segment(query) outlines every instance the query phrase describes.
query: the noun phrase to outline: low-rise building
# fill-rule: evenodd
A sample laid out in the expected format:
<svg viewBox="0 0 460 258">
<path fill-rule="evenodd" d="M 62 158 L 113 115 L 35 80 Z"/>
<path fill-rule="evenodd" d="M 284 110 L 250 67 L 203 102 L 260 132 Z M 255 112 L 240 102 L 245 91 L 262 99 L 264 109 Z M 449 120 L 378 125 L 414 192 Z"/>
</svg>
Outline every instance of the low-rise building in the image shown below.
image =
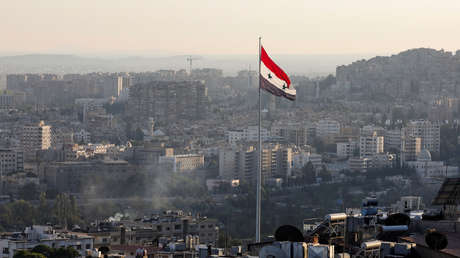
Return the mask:
<svg viewBox="0 0 460 258">
<path fill-rule="evenodd" d="M 23 171 L 24 169 L 24 161 L 23 152 L 18 150 L 10 149 L 4 148 L 6 149 L 0 149 L 0 174 L 2 173 L 6 174 L 7 173 L 19 171 Z"/>
<path fill-rule="evenodd" d="M 362 172 L 366 172 L 370 165 L 371 161 L 369 158 L 365 158 L 353 157 L 348 160 L 350 170 L 355 171 Z"/>
<path fill-rule="evenodd" d="M 165 166 L 171 169 L 173 173 L 180 172 L 189 172 L 203 167 L 204 165 L 204 156 L 200 154 L 183 154 L 185 155 L 181 155 L 163 156 L 159 157 L 159 164 L 163 166 Z"/>
<path fill-rule="evenodd" d="M 450 177 L 458 176 L 459 170 L 458 172 L 458 167 L 445 165 L 443 161 L 432 161 L 431 155 L 428 150 L 424 149 L 419 154 L 416 161 L 409 161 L 405 163 L 410 167 L 415 169 L 418 176 L 425 182 L 429 183 L 443 181 L 445 178 Z"/>
<path fill-rule="evenodd" d="M 354 156 L 354 154 L 358 149 L 358 143 L 354 141 L 351 141 L 347 142 L 339 142 L 335 145 L 337 145 L 337 156 L 340 158 L 346 158 Z"/>
<path fill-rule="evenodd" d="M 45 245 L 52 248 L 68 247 L 72 247 L 79 253 L 81 257 L 86 257 L 86 252 L 93 249 L 94 238 L 86 234 L 69 232 L 67 233 L 62 233 L 56 232 L 51 226 L 40 226 L 35 225 L 25 228 L 23 234 L 14 233 L 14 234 L 7 235 L 0 239 L 0 251 L 1 249 L 0 258 L 12 258 L 17 251 L 22 250 L 30 250 L 39 245 Z"/>
</svg>

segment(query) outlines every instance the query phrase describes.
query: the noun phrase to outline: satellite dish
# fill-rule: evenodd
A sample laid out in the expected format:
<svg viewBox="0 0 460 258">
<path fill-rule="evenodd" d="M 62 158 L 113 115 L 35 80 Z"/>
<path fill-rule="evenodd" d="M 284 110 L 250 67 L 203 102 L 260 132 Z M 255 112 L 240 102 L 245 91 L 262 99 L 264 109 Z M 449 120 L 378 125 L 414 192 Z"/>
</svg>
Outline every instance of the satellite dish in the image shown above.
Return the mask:
<svg viewBox="0 0 460 258">
<path fill-rule="evenodd" d="M 275 237 L 276 241 L 285 241 L 298 242 L 302 242 L 304 241 L 304 237 L 300 230 L 295 227 L 291 225 L 283 225 L 278 228 L 275 233 Z"/>
</svg>

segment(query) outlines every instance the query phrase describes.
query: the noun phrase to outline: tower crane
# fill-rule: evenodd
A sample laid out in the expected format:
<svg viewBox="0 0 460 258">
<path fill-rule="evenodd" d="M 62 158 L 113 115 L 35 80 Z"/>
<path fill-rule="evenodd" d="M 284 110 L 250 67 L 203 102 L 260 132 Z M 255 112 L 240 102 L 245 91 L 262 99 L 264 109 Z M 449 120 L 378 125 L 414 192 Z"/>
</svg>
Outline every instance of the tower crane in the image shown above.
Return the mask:
<svg viewBox="0 0 460 258">
<path fill-rule="evenodd" d="M 191 76 L 192 73 L 192 65 L 194 60 L 199 60 L 202 58 L 200 57 L 194 57 L 190 56 L 187 58 L 187 62 L 189 62 L 189 70 Z"/>
</svg>

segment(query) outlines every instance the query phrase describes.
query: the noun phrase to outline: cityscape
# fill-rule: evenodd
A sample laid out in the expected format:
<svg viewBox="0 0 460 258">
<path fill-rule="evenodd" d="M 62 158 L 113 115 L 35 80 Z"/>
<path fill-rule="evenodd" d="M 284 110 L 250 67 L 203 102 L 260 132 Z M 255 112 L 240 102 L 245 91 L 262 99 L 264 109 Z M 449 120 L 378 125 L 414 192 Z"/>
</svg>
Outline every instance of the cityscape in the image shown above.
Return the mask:
<svg viewBox="0 0 460 258">
<path fill-rule="evenodd" d="M 220 58 L 208 44 L 191 52 L 186 46 L 173 54 L 165 50 L 161 57 L 104 57 L 67 50 L 66 54 L 39 49 L 40 40 L 21 51 L 8 44 L 0 49 L 0 258 L 72 258 L 76 257 L 161 258 L 258 257 L 263 258 L 460 257 L 460 51 L 422 45 L 389 47 L 376 54 L 350 52 L 337 58 L 291 54 L 288 42 L 282 43 L 271 36 L 252 34 L 252 54 L 237 57 L 234 51 L 246 49 L 233 42 L 236 48 Z M 162 6 L 160 10 L 172 15 L 176 11 Z M 16 14 L 7 15 L 14 28 Z M 277 54 L 284 47 L 290 56 Z M 178 48 L 176 40 L 170 40 L 171 48 Z M 26 20 L 23 26 L 32 26 L 33 21 Z M 261 23 L 274 25 L 266 19 Z M 324 60 L 315 66 L 316 59 Z"/>
</svg>

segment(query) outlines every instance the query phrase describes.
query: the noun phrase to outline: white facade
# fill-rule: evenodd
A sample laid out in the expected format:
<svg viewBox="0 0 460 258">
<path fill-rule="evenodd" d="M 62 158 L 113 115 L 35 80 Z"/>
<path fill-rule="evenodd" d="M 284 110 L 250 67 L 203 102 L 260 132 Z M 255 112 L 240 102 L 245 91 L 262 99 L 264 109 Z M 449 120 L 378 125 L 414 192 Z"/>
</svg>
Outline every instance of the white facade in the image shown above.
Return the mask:
<svg viewBox="0 0 460 258">
<path fill-rule="evenodd" d="M 24 154 L 27 159 L 34 159 L 37 151 L 40 150 L 46 150 L 51 148 L 51 126 L 45 125 L 44 121 L 40 121 L 37 125 L 27 125 L 23 127 L 22 136 L 22 143 L 23 149 L 25 153 Z"/>
<path fill-rule="evenodd" d="M 94 238 L 80 233 L 76 234 L 70 233 L 57 233 L 49 226 L 31 226 L 24 229 L 25 236 L 19 235 L 15 237 L 0 239 L 0 258 L 13 258 L 16 251 L 33 249 L 36 245 L 45 245 L 53 248 L 68 247 L 73 247 L 76 251 L 80 253 L 81 257 L 86 257 L 86 252 L 93 249 Z"/>
<path fill-rule="evenodd" d="M 432 161 L 430 152 L 427 150 L 422 150 L 418 156 L 416 161 L 410 161 L 406 162 L 408 166 L 415 169 L 417 174 L 423 181 L 427 182 L 443 180 L 444 178 L 458 176 L 459 172 L 458 167 L 454 166 L 446 166 L 443 161 Z"/>
<path fill-rule="evenodd" d="M 253 142 L 258 141 L 258 126 L 250 126 L 242 130 L 230 131 L 227 132 L 228 136 L 228 142 L 232 145 L 236 144 L 238 142 L 242 141 L 246 141 Z M 262 141 L 267 141 L 270 137 L 270 133 L 267 129 L 263 128 L 261 128 L 261 137 Z"/>
<path fill-rule="evenodd" d="M 187 154 L 183 155 L 163 156 L 159 156 L 159 164 L 167 167 L 171 169 L 173 173 L 180 172 L 189 172 L 199 168 L 202 168 L 204 165 L 204 156 L 199 154 Z"/>
<path fill-rule="evenodd" d="M 364 172 L 368 169 L 371 162 L 372 161 L 368 158 L 363 158 L 353 157 L 348 160 L 348 162 L 350 170 L 355 171 Z"/>
<path fill-rule="evenodd" d="M 0 149 L 0 175 L 3 174 L 11 172 L 19 171 L 23 171 L 24 167 L 24 164 L 23 155 L 22 151 L 18 151 L 10 149 Z"/>
<path fill-rule="evenodd" d="M 375 132 L 376 132 L 378 136 L 383 136 L 385 133 L 385 131 L 383 127 L 372 125 L 366 125 L 361 128 L 360 133 L 363 135 L 371 135 Z"/>
<path fill-rule="evenodd" d="M 83 129 L 82 129 L 79 131 L 74 133 L 74 142 L 79 143 L 89 143 L 91 140 L 91 134 L 85 130 Z"/>
<path fill-rule="evenodd" d="M 390 149 L 395 149 L 400 150 L 401 148 L 401 139 L 402 139 L 401 135 L 401 131 L 400 129 L 397 129 L 393 130 L 388 130 L 385 132 L 384 139 L 384 147 L 385 151 L 392 150 Z"/>
<path fill-rule="evenodd" d="M 322 165 L 322 156 L 319 154 L 315 154 L 308 152 L 301 152 L 293 154 L 292 158 L 293 162 L 293 167 L 297 169 L 301 169 L 302 168 L 309 162 L 311 162 L 314 167 L 318 167 Z"/>
<path fill-rule="evenodd" d="M 324 119 L 326 120 L 321 120 L 317 122 L 316 129 L 316 135 L 319 137 L 328 137 L 335 136 L 340 134 L 340 129 L 341 127 L 339 122 L 334 120 Z"/>
<path fill-rule="evenodd" d="M 337 155 L 338 157 L 343 158 L 351 157 L 353 156 L 355 151 L 358 149 L 358 145 L 357 142 L 353 141 L 349 141 L 351 142 L 341 142 L 337 143 Z"/>
<path fill-rule="evenodd" d="M 414 120 L 409 122 L 405 129 L 406 136 L 410 136 L 417 137 L 421 138 L 421 148 L 429 150 L 431 152 L 438 152 L 439 154 L 440 148 L 440 125 L 438 122 L 434 122 L 423 120 Z"/>
<path fill-rule="evenodd" d="M 360 145 L 359 143 L 360 151 L 360 158 L 371 158 L 375 155 L 381 153 L 383 153 L 384 149 L 384 137 L 382 136 L 377 136 L 377 135 L 376 131 L 371 135 L 362 135 L 360 138 Z"/>
</svg>

